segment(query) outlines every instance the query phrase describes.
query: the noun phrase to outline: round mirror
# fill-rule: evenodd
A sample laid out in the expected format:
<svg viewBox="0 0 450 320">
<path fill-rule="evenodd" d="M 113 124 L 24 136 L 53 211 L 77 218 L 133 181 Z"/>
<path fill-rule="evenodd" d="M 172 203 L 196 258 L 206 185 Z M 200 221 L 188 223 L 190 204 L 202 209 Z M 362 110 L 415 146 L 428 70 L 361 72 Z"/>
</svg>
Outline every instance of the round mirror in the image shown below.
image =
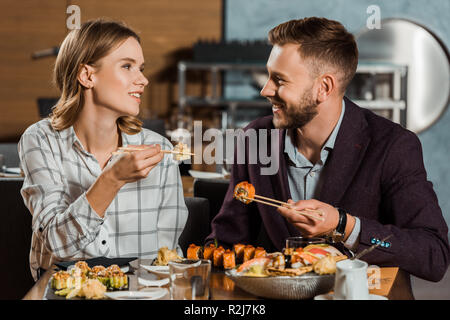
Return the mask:
<svg viewBox="0 0 450 320">
<path fill-rule="evenodd" d="M 444 44 L 428 30 L 422 26 L 407 20 L 394 18 L 382 20 L 380 29 L 369 29 L 365 28 L 356 34 L 360 60 L 373 60 L 407 66 L 407 92 L 406 125 L 409 130 L 418 133 L 428 128 L 438 120 L 448 106 L 450 90 L 450 73 L 449 54 Z"/>
</svg>

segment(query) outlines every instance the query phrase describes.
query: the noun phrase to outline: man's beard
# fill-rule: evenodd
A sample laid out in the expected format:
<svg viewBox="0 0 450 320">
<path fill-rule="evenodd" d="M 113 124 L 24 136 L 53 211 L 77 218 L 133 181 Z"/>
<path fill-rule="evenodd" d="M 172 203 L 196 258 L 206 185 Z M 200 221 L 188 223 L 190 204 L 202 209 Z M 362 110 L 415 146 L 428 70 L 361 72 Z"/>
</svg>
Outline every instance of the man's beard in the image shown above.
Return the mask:
<svg viewBox="0 0 450 320">
<path fill-rule="evenodd" d="M 306 90 L 301 97 L 299 102 L 295 105 L 288 107 L 284 104 L 281 111 L 284 117 L 280 119 L 280 116 L 274 115 L 273 121 L 275 128 L 282 129 L 288 129 L 301 128 L 312 120 L 318 113 L 317 108 L 317 104 L 314 100 L 312 96 L 312 90 Z"/>
</svg>

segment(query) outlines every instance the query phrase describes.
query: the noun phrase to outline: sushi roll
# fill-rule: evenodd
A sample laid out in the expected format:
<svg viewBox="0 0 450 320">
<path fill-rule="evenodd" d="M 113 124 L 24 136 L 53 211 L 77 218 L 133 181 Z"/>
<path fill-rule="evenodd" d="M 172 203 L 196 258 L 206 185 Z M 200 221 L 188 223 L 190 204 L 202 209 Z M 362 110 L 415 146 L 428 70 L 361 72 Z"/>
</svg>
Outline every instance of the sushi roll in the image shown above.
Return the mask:
<svg viewBox="0 0 450 320">
<path fill-rule="evenodd" d="M 202 247 L 194 244 L 192 244 L 188 247 L 187 252 L 187 259 L 196 260 L 202 259 L 203 254 L 202 251 Z"/>
<path fill-rule="evenodd" d="M 77 261 L 79 262 L 75 263 L 75 270 L 79 270 L 82 276 L 83 275 L 87 275 L 90 271 L 91 270 L 88 265 L 85 261 Z"/>
<path fill-rule="evenodd" d="M 236 270 L 238 274 L 241 274 L 246 276 L 261 277 L 267 277 L 268 275 L 266 271 L 266 268 L 271 261 L 271 259 L 266 257 L 262 258 L 258 258 L 249 260 L 245 262 Z"/>
<path fill-rule="evenodd" d="M 213 254 L 216 248 L 216 247 L 212 242 L 210 245 L 205 247 L 204 250 L 203 254 L 203 258 L 208 260 L 213 261 Z"/>
<path fill-rule="evenodd" d="M 224 269 L 231 269 L 235 268 L 236 264 L 235 259 L 235 252 L 229 249 L 227 249 L 223 254 L 223 265 Z"/>
<path fill-rule="evenodd" d="M 60 290 L 70 288 L 71 288 L 75 285 L 74 278 L 66 271 L 59 271 L 52 275 L 51 287 L 56 290 Z"/>
<path fill-rule="evenodd" d="M 106 269 L 104 266 L 98 265 L 99 266 L 94 266 L 91 270 L 89 274 L 89 278 L 96 279 L 98 276 L 98 274 Z"/>
<path fill-rule="evenodd" d="M 117 290 L 124 289 L 128 288 L 128 279 L 127 275 L 122 272 L 120 268 L 116 265 L 111 265 L 111 266 L 99 272 L 97 278 L 100 282 L 106 286 L 108 290 Z"/>
<path fill-rule="evenodd" d="M 214 267 L 222 267 L 223 265 L 223 256 L 225 252 L 225 249 L 221 246 L 218 247 L 218 248 L 214 250 L 213 255 L 213 263 Z"/>
<path fill-rule="evenodd" d="M 255 189 L 253 185 L 246 181 L 245 181 L 238 183 L 235 187 L 233 197 L 238 200 L 246 204 L 248 204 L 252 202 L 254 198 L 255 194 Z"/>
<path fill-rule="evenodd" d="M 303 260 L 303 258 L 297 253 L 293 253 L 295 254 L 290 255 L 290 262 L 291 268 L 297 269 L 298 268 L 306 266 L 306 265 Z"/>
<path fill-rule="evenodd" d="M 335 256 L 339 256 L 343 255 L 340 251 L 333 246 L 332 246 L 328 244 L 317 244 L 315 245 L 309 245 L 307 246 L 302 250 L 312 253 L 321 258 L 326 256 L 328 255 Z"/>
<path fill-rule="evenodd" d="M 250 260 L 254 258 L 255 250 L 255 248 L 251 245 L 246 245 L 244 249 L 243 262 L 249 261 Z"/>
<path fill-rule="evenodd" d="M 243 262 L 244 252 L 245 245 L 243 244 L 235 244 L 234 246 L 234 250 L 235 254 L 236 262 L 240 264 L 241 263 Z"/>
<path fill-rule="evenodd" d="M 254 258 L 256 258 L 265 257 L 266 255 L 266 250 L 262 247 L 258 247 L 255 249 Z"/>
<path fill-rule="evenodd" d="M 270 259 L 270 261 L 268 265 L 270 267 L 282 270 L 284 270 L 286 266 L 286 260 L 284 255 L 280 252 L 272 252 L 274 253 L 267 254 L 266 257 Z"/>
</svg>

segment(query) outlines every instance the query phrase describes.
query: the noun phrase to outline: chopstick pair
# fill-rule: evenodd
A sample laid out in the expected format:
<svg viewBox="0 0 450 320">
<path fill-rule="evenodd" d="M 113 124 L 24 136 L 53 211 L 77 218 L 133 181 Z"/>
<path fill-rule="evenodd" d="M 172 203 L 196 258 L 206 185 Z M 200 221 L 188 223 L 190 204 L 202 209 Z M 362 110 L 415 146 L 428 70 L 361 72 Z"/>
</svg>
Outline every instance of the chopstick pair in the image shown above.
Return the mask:
<svg viewBox="0 0 450 320">
<path fill-rule="evenodd" d="M 286 207 L 294 209 L 291 204 L 281 201 L 261 196 L 255 194 L 253 199 L 245 196 L 243 195 L 239 195 L 244 199 L 254 201 L 264 204 L 272 206 L 278 208 Z M 297 210 L 299 214 L 321 221 L 322 221 L 326 220 L 323 218 L 323 212 L 319 210 L 309 209 L 310 208 L 306 208 L 302 210 Z M 315 213 L 319 215 L 320 216 L 317 216 L 311 213 Z M 275 203 L 267 202 L 270 201 L 275 202 Z M 268 201 L 259 200 L 263 199 Z M 259 199 L 254 199 L 254 198 L 258 198 Z M 274 204 L 276 203 L 280 203 L 278 204 Z"/>
<path fill-rule="evenodd" d="M 125 152 L 134 151 L 140 151 L 145 150 L 141 148 L 125 147 L 120 147 L 117 149 L 121 151 L 116 151 L 112 153 L 114 155 L 121 154 Z M 169 150 L 160 150 L 160 152 L 169 154 L 169 153 L 173 154 L 190 155 L 196 155 L 193 153 L 188 152 L 184 152 Z"/>
</svg>

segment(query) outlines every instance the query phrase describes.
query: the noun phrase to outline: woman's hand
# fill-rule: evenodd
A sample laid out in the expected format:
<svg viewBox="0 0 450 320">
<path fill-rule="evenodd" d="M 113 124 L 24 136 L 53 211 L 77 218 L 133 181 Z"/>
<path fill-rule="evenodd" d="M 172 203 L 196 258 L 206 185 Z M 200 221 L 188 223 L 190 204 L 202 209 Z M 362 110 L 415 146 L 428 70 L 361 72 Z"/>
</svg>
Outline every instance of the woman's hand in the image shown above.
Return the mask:
<svg viewBox="0 0 450 320">
<path fill-rule="evenodd" d="M 102 173 L 86 193 L 86 198 L 96 213 L 103 219 L 106 210 L 122 186 L 127 183 L 136 181 L 145 178 L 149 173 L 162 159 L 164 155 L 161 151 L 160 145 L 141 145 L 137 146 L 143 150 L 124 153 L 114 162 L 107 166 Z"/>
<path fill-rule="evenodd" d="M 127 183 L 137 181 L 141 179 L 146 178 L 151 170 L 163 159 L 164 153 L 160 152 L 161 148 L 160 145 L 147 145 L 131 146 L 128 147 L 143 148 L 139 151 L 126 152 L 122 155 L 111 165 L 106 167 L 104 173 L 120 186 L 122 186 Z"/>
</svg>

